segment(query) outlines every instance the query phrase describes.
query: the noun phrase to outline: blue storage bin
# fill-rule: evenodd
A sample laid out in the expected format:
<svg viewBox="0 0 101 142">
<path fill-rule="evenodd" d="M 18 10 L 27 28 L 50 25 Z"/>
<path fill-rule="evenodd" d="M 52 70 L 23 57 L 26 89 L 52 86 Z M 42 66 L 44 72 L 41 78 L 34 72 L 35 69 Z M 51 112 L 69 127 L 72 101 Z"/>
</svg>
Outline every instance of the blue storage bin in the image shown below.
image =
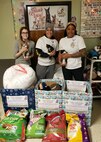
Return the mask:
<svg viewBox="0 0 101 142">
<path fill-rule="evenodd" d="M 3 104 L 4 109 L 5 113 L 8 109 L 17 110 L 21 110 L 23 108 L 27 109 L 27 110 L 31 108 L 34 109 L 35 109 L 35 100 L 34 89 L 1 89 L 0 91 L 1 93 Z"/>
</svg>

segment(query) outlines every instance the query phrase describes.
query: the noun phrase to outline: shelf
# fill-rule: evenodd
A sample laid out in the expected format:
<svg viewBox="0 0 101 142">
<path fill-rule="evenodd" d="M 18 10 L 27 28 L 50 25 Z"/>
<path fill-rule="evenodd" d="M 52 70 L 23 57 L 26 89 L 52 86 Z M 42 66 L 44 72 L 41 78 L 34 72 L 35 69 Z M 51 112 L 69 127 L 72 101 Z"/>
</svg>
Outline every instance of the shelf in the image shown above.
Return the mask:
<svg viewBox="0 0 101 142">
<path fill-rule="evenodd" d="M 91 61 L 94 63 L 95 62 L 101 62 L 101 59 L 92 59 Z"/>
<path fill-rule="evenodd" d="M 95 93 L 93 93 L 93 98 L 101 98 L 101 93 L 99 93 L 98 91 Z"/>
<path fill-rule="evenodd" d="M 101 83 L 101 80 L 91 80 L 93 81 L 89 81 L 92 83 Z"/>
<path fill-rule="evenodd" d="M 94 95 L 93 98 L 101 98 L 101 95 Z"/>
<path fill-rule="evenodd" d="M 90 80 L 89 80 L 91 84 L 95 84 L 93 83 L 98 84 L 99 84 L 101 83 L 101 77 L 95 78 L 97 79 L 92 79 L 93 77 L 93 73 L 94 63 L 95 63 L 99 62 L 97 63 L 101 62 L 101 59 L 94 59 L 90 60 L 91 62 L 90 75 Z M 97 85 L 96 84 L 95 86 L 96 86 L 94 91 L 94 89 L 92 86 L 93 93 L 93 95 L 94 93 L 93 98 L 101 98 L 101 87 L 99 90 Z M 100 86 L 101 86 L 101 85 L 98 85 Z"/>
</svg>

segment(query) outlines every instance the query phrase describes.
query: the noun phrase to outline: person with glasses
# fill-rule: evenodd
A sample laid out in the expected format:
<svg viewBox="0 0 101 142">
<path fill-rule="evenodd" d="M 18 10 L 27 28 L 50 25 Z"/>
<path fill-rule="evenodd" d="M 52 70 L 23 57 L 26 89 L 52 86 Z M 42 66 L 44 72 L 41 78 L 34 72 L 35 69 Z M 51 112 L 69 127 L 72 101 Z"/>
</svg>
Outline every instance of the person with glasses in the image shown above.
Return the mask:
<svg viewBox="0 0 101 142">
<path fill-rule="evenodd" d="M 15 46 L 15 51 L 14 55 L 15 59 L 15 64 L 26 64 L 30 66 L 31 66 L 31 59 L 34 55 L 35 47 L 35 42 L 30 39 L 30 36 L 29 31 L 27 27 L 22 27 L 20 28 L 19 39 L 16 41 Z"/>
</svg>

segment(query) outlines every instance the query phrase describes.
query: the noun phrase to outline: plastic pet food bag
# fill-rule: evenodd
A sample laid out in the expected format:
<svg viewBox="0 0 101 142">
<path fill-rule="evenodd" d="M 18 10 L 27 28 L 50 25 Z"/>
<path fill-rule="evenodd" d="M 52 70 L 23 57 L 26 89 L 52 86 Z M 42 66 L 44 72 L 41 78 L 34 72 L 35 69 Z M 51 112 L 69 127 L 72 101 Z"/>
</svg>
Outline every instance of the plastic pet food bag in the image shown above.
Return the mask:
<svg viewBox="0 0 101 142">
<path fill-rule="evenodd" d="M 15 111 L 9 110 L 6 112 L 6 116 L 5 117 L 0 123 L 0 141 L 2 142 L 2 141 L 6 142 L 10 141 L 9 142 L 13 141 L 16 142 L 21 142 L 25 140 L 25 136 L 26 120 L 26 115 L 28 114 L 26 110 L 24 109 L 20 111 Z"/>
<path fill-rule="evenodd" d="M 66 118 L 65 113 L 63 110 L 61 111 L 59 113 L 57 112 L 51 113 L 51 114 L 46 116 L 47 125 L 46 128 L 45 135 L 42 140 L 42 142 L 67 142 L 66 139 Z"/>
<path fill-rule="evenodd" d="M 90 142 L 89 135 L 88 136 L 88 131 L 85 119 L 85 114 L 78 114 L 80 120 L 82 133 L 83 141 L 84 142 Z"/>
<path fill-rule="evenodd" d="M 36 110 L 31 109 L 30 114 L 30 118 L 27 128 L 26 133 L 26 137 L 29 138 L 42 138 L 44 136 L 45 130 L 45 118 L 46 112 L 43 110 L 44 111 Z"/>
<path fill-rule="evenodd" d="M 68 142 L 83 142 L 82 134 L 80 121 L 78 115 L 76 114 L 67 114 L 66 112 L 66 119 L 68 124 L 67 131 Z"/>
</svg>

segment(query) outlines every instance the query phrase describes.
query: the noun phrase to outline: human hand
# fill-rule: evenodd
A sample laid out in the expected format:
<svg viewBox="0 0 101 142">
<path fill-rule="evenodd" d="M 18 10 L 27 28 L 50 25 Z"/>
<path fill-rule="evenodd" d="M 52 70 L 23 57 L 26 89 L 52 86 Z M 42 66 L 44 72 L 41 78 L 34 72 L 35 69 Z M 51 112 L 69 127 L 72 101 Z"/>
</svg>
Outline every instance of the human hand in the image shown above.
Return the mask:
<svg viewBox="0 0 101 142">
<path fill-rule="evenodd" d="M 28 48 L 26 47 L 22 47 L 21 52 L 23 53 L 28 51 Z"/>
<path fill-rule="evenodd" d="M 58 59 L 60 65 L 62 66 L 66 66 L 67 63 L 65 58 L 63 58 L 63 53 L 61 54 L 59 54 Z M 65 53 L 64 52 L 64 54 L 65 54 Z"/>
<path fill-rule="evenodd" d="M 50 54 L 48 55 L 53 56 L 57 53 L 56 52 L 54 49 L 51 53 L 50 51 Z"/>
<path fill-rule="evenodd" d="M 30 58 L 30 56 L 24 56 L 24 60 L 28 61 Z"/>
</svg>

